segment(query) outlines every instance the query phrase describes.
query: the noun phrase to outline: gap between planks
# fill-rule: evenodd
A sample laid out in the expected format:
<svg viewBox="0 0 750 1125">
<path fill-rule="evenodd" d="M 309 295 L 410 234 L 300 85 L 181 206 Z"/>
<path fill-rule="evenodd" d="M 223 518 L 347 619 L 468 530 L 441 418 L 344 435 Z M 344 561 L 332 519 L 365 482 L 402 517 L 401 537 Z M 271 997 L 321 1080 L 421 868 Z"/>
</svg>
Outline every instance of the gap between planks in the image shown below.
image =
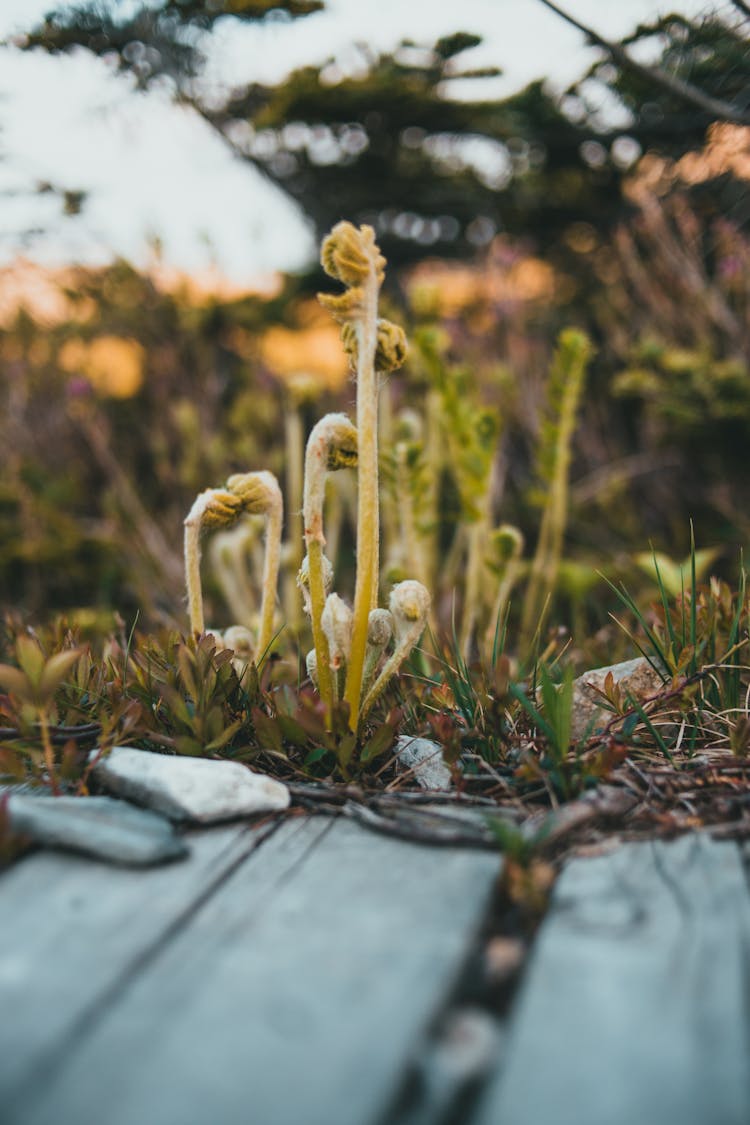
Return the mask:
<svg viewBox="0 0 750 1125">
<path fill-rule="evenodd" d="M 506 1063 L 489 1083 L 474 1125 L 733 1125 L 746 1125 L 750 1118 L 750 898 L 737 844 L 713 842 L 708 836 L 695 834 L 671 842 L 632 843 L 610 854 L 570 862 L 559 879 L 512 1016 Z"/>
</svg>

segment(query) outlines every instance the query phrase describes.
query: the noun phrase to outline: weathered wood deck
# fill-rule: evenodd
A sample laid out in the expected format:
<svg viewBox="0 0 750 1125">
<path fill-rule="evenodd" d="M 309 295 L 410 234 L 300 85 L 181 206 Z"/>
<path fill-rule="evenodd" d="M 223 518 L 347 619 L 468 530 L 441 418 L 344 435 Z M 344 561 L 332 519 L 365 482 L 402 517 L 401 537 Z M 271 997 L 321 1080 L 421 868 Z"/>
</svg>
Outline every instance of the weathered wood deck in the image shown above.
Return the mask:
<svg viewBox="0 0 750 1125">
<path fill-rule="evenodd" d="M 510 1014 L 475 1010 L 482 984 L 473 979 L 467 1035 L 440 1040 L 453 1012 L 466 1011 L 466 966 L 478 966 L 501 860 L 492 852 L 422 847 L 369 833 L 345 820 L 289 819 L 274 831 L 237 826 L 190 834 L 191 859 L 148 871 L 127 871 L 52 852 L 30 854 L 0 877 L 0 1121 L 5 1125 L 413 1125 L 464 1122 L 476 1125 L 746 1125 L 750 1118 L 750 901 L 738 847 L 694 835 L 666 844 L 630 844 L 609 855 L 572 861 L 562 874 Z"/>
</svg>

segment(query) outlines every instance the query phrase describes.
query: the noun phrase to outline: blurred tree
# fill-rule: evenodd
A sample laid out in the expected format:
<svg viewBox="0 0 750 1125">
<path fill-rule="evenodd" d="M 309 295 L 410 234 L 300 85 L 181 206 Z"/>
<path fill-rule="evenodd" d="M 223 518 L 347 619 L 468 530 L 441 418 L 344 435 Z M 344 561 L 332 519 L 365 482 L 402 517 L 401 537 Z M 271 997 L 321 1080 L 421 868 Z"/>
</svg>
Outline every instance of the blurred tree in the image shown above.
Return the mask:
<svg viewBox="0 0 750 1125">
<path fill-rule="evenodd" d="M 223 19 L 230 17 L 245 23 L 259 22 L 272 18 L 293 19 L 309 15 L 324 8 L 323 0 L 160 0 L 156 3 L 145 0 L 135 4 L 126 0 L 91 0 L 82 4 L 65 6 L 47 15 L 40 26 L 16 42 L 26 49 L 40 47 L 52 54 L 66 52 L 81 45 L 94 53 L 117 61 L 120 70 L 134 75 L 140 87 L 145 88 L 158 77 L 170 77 L 180 86 L 199 71 L 204 61 L 205 34 Z"/>
<path fill-rule="evenodd" d="M 606 61 L 614 62 L 625 75 L 640 80 L 640 90 L 631 88 L 609 74 L 603 76 L 604 84 L 613 86 L 636 120 L 642 115 L 642 108 L 657 88 L 676 100 L 675 112 L 684 112 L 685 106 L 693 106 L 713 120 L 723 120 L 750 126 L 749 97 L 745 78 L 747 71 L 746 47 L 741 36 L 726 36 L 727 26 L 716 18 L 695 22 L 673 14 L 637 28 L 635 32 L 620 43 L 610 41 L 568 13 L 552 0 L 539 0 L 542 4 L 584 34 L 589 42 L 605 51 Z M 662 36 L 661 55 L 657 65 L 647 65 L 634 58 L 627 47 L 655 36 Z M 739 0 L 734 0 L 734 6 L 745 18 L 750 17 L 750 8 Z M 601 61 L 591 68 L 589 75 L 599 76 L 602 69 Z"/>
<path fill-rule="evenodd" d="M 462 67 L 462 55 L 481 41 L 475 36 L 458 32 L 427 48 L 407 42 L 382 55 L 361 46 L 356 74 L 346 74 L 335 60 L 296 70 L 276 86 L 253 83 L 228 93 L 219 105 L 201 89 L 199 76 L 216 22 L 230 17 L 244 22 L 309 15 L 324 7 L 320 0 L 170 0 L 133 7 L 114 0 L 107 4 L 87 4 L 54 12 L 19 44 L 56 53 L 81 46 L 112 59 L 142 87 L 169 76 L 181 100 L 189 100 L 243 159 L 248 160 L 300 203 L 321 234 L 342 216 L 373 223 L 389 259 L 404 262 L 430 254 L 465 256 L 490 241 L 497 230 L 536 235 L 548 248 L 576 221 L 604 230 L 626 213 L 622 182 L 645 151 L 675 157 L 700 147 L 713 120 L 750 121 L 750 62 L 745 4 L 735 4 L 736 20 L 714 15 L 695 21 L 676 13 L 642 26 L 621 43 L 612 44 L 547 0 L 541 1 L 579 28 L 603 54 L 587 74 L 560 98 L 538 81 L 508 99 L 464 101 L 456 85 L 462 79 L 488 79 L 500 71 Z M 721 185 L 702 184 L 704 196 L 716 185 L 740 207 L 737 185 L 725 176 Z M 633 60 L 648 45 L 656 61 L 648 67 Z M 610 111 L 600 112 L 603 92 Z"/>
<path fill-rule="evenodd" d="M 599 160 L 633 161 L 648 152 L 673 160 L 703 148 L 709 129 L 716 120 L 750 127 L 750 8 L 740 0 L 731 0 L 738 18 L 712 14 L 696 20 L 674 13 L 638 26 L 622 43 L 612 44 L 569 16 L 549 0 L 539 0 L 587 34 L 591 42 L 603 50 L 604 57 L 594 63 L 585 76 L 567 92 L 571 109 L 587 120 L 597 122 L 596 104 L 604 94 L 615 98 L 627 124 L 618 133 L 603 131 L 599 141 L 604 151 L 590 151 Z M 725 171 L 703 179 L 690 193 L 694 202 L 710 216 L 730 216 L 742 228 L 750 223 L 750 197 L 745 179 Z M 634 59 L 632 48 L 642 57 L 648 49 L 656 61 L 647 67 Z"/>
<path fill-rule="evenodd" d="M 83 190 L 67 188 L 59 184 L 37 179 L 26 169 L 15 169 L 8 165 L 10 172 L 0 185 L 0 200 L 14 200 L 20 197 L 27 198 L 31 195 L 53 197 L 59 206 L 59 212 L 67 218 L 79 214 L 85 204 L 87 192 Z M 11 228 L 6 224 L 0 227 L 0 247 L 7 243 L 15 247 L 22 247 L 34 239 L 40 232 L 39 226 L 28 226 Z M 0 98 L 0 164 L 4 164 L 8 159 L 8 155 L 2 144 L 3 118 L 6 111 L 4 101 Z"/>
</svg>

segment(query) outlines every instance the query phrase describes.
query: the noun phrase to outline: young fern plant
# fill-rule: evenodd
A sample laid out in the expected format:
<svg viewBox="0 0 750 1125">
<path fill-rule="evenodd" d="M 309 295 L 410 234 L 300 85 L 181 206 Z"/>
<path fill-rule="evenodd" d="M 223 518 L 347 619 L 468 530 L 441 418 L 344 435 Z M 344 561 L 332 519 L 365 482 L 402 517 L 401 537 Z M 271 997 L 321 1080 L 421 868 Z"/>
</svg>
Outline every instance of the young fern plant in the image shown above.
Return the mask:
<svg viewBox="0 0 750 1125">
<path fill-rule="evenodd" d="M 317 424 L 308 442 L 305 471 L 305 533 L 307 556 L 300 575 L 300 584 L 308 589 L 315 655 L 308 659 L 308 668 L 317 682 L 330 724 L 333 704 L 341 694 L 348 705 L 350 730 L 356 733 L 364 715 L 420 638 L 429 608 L 430 595 L 424 586 L 412 580 L 393 589 L 391 613 L 378 609 L 380 537 L 378 471 L 378 377 L 401 367 L 407 351 L 403 329 L 378 317 L 378 301 L 385 265 L 371 227 L 338 223 L 322 244 L 321 261 L 327 273 L 347 287 L 342 295 L 320 294 L 320 301 L 342 325 L 342 341 L 356 375 L 357 393 L 356 429 L 344 415 L 333 415 Z M 358 476 L 356 576 L 353 611 L 335 593 L 326 595 L 322 523 L 322 507 L 326 471 L 338 467 L 345 433 L 349 451 L 347 463 L 357 465 Z M 399 626 L 398 610 L 399 598 L 405 599 L 409 607 L 409 628 Z M 394 632 L 396 646 L 389 658 L 384 655 Z"/>
<path fill-rule="evenodd" d="M 392 455 L 384 462 L 391 475 L 392 502 L 396 518 L 390 537 L 393 557 L 391 567 L 400 572 L 410 567 L 413 577 L 429 587 L 422 520 L 423 509 L 429 490 L 428 480 L 429 470 L 425 461 L 421 418 L 414 410 L 406 409 L 399 413 L 394 431 Z"/>
<path fill-rule="evenodd" d="M 342 325 L 342 341 L 357 378 L 357 425 L 344 414 L 328 414 L 313 427 L 306 445 L 302 509 L 306 552 L 297 580 L 312 627 L 314 649 L 307 657 L 307 669 L 321 696 L 329 731 L 337 725 L 333 707 L 343 700 L 347 704 L 350 737 L 355 740 L 362 719 L 416 645 L 424 629 L 431 599 L 425 586 L 412 578 L 393 587 L 389 610 L 378 609 L 380 538 L 378 476 L 378 383 L 380 375 L 396 370 L 405 361 L 406 341 L 402 328 L 378 317 L 378 298 L 385 264 L 370 227 L 340 222 L 323 242 L 321 260 L 327 272 L 346 286 L 344 294 L 319 297 Z M 231 528 L 244 514 L 265 514 L 267 521 L 260 628 L 255 651 L 262 654 L 271 642 L 281 549 L 283 502 L 277 480 L 268 472 L 230 476 L 224 489 L 209 489 L 199 495 L 185 521 L 185 564 L 191 631 L 200 635 L 205 629 L 200 571 L 200 538 L 202 531 Z M 332 590 L 333 568 L 324 553 L 323 513 L 327 475 L 336 470 L 356 467 L 358 471 L 357 562 L 353 610 Z M 214 635 L 224 648 L 230 632 Z"/>
<path fill-rule="evenodd" d="M 285 541 L 282 548 L 282 606 L 286 625 L 292 629 L 293 635 L 298 636 L 303 624 L 296 581 L 304 556 L 303 492 L 304 484 L 305 428 L 303 411 L 319 395 L 319 384 L 313 375 L 299 372 L 287 381 L 284 411 L 285 483 L 285 500 L 286 520 Z"/>
<path fill-rule="evenodd" d="M 569 474 L 572 455 L 572 443 L 588 365 L 593 353 L 592 343 L 584 332 L 570 328 L 560 334 L 551 373 L 548 397 L 548 415 L 542 427 L 538 457 L 544 488 L 543 511 L 536 551 L 530 567 L 529 580 L 524 599 L 521 627 L 521 651 L 528 651 L 535 637 L 542 632 L 559 570 L 568 511 Z"/>
<path fill-rule="evenodd" d="M 328 592 L 332 581 L 332 568 L 324 554 L 323 511 L 327 473 L 342 469 L 356 467 L 358 460 L 358 432 L 350 420 L 345 414 L 328 414 L 316 424 L 310 434 L 306 447 L 303 502 L 304 535 L 307 554 L 298 576 L 298 585 L 307 592 L 306 605 L 310 615 L 316 659 L 315 664 L 319 692 L 326 709 L 327 720 L 330 724 L 333 704 L 335 700 L 331 664 L 331 652 L 327 633 L 322 626 Z"/>
<path fill-rule="evenodd" d="M 278 482 L 271 472 L 262 471 L 232 475 L 223 488 L 207 489 L 199 494 L 184 522 L 184 559 L 191 633 L 198 636 L 205 632 L 204 609 L 200 569 L 201 557 L 201 534 L 206 531 L 227 529 L 235 525 L 244 515 L 264 515 L 266 520 L 265 551 L 259 628 L 257 637 L 250 638 L 247 626 L 235 626 L 223 636 L 215 630 L 211 630 L 220 647 L 229 647 L 230 639 L 239 645 L 245 655 L 252 648 L 256 658 L 262 656 L 270 644 L 273 636 L 274 615 L 280 558 L 283 517 L 283 498 Z"/>
<path fill-rule="evenodd" d="M 484 562 L 494 573 L 497 585 L 491 611 L 487 620 L 483 641 L 483 655 L 488 664 L 493 664 L 499 625 L 506 616 L 512 591 L 521 577 L 522 559 L 524 548 L 524 536 L 518 528 L 509 524 L 502 524 L 490 533 L 488 555 Z"/>
<path fill-rule="evenodd" d="M 390 607 L 391 627 L 395 641 L 394 649 L 364 697 L 360 713 L 364 717 L 381 694 L 389 681 L 398 671 L 417 644 L 426 625 L 431 602 L 429 593 L 424 585 L 416 580 L 406 580 L 394 586 L 390 599 Z M 374 615 L 381 611 L 371 612 L 371 632 L 375 634 L 379 620 L 372 621 Z"/>
<path fill-rule="evenodd" d="M 208 551 L 210 569 L 234 620 L 245 622 L 248 626 L 258 620 L 259 607 L 257 603 L 257 593 L 261 587 L 262 557 L 263 553 L 260 539 L 262 532 L 262 518 L 245 518 L 228 530 L 218 531 L 212 536 Z"/>
</svg>

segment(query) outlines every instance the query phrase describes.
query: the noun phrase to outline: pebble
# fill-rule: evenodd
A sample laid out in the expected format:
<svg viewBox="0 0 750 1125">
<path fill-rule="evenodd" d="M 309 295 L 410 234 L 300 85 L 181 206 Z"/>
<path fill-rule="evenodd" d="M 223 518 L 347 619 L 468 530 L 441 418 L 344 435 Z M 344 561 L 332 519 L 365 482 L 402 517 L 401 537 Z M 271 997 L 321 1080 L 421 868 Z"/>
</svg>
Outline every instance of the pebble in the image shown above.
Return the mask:
<svg viewBox="0 0 750 1125">
<path fill-rule="evenodd" d="M 491 939 L 487 944 L 484 955 L 484 967 L 486 975 L 492 984 L 500 984 L 505 982 L 517 972 L 523 963 L 526 953 L 526 948 L 523 942 L 518 938 L 503 936 L 498 936 Z"/>
<path fill-rule="evenodd" d="M 69 796 L 42 798 L 22 793 L 13 793 L 8 798 L 7 806 L 12 830 L 39 845 L 70 850 L 113 863 L 134 866 L 147 866 L 182 858 L 188 854 L 188 848 L 169 822 L 155 813 L 135 808 L 124 802 L 107 797 L 77 797 Z"/>
<path fill-rule="evenodd" d="M 421 1083 L 419 1108 L 408 1120 L 423 1123 L 447 1120 L 459 1120 L 454 1111 L 456 1107 L 466 1102 L 467 1095 L 497 1064 L 503 1048 L 503 1034 L 497 1021 L 486 1010 L 467 1006 L 449 1011 L 439 1027 L 437 1038 L 428 1044 L 426 1052 L 416 1062 Z"/>
<path fill-rule="evenodd" d="M 395 755 L 402 764 L 412 771 L 414 779 L 420 787 L 427 790 L 446 791 L 452 787 L 452 776 L 442 757 L 442 747 L 437 743 L 424 738 L 405 736 L 399 736 L 396 741 Z"/>
<path fill-rule="evenodd" d="M 263 812 L 279 811 L 287 808 L 290 802 L 290 793 L 285 785 L 262 774 L 256 773 L 237 762 L 201 758 L 169 756 L 129 747 L 115 747 L 94 765 L 91 775 L 98 787 L 112 794 L 154 810 L 175 821 L 202 824 L 211 824 Z M 91 759 L 96 759 L 99 751 L 93 750 Z"/>
</svg>

